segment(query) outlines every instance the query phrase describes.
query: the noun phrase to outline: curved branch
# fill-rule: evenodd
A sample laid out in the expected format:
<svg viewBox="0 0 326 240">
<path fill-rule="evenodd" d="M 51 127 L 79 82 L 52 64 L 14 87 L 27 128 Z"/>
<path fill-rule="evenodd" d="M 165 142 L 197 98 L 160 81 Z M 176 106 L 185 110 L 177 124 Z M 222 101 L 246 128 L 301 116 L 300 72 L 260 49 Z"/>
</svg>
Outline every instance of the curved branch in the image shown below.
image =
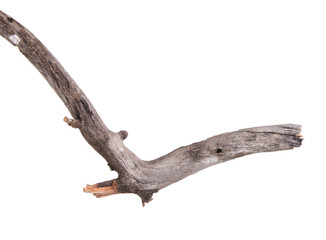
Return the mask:
<svg viewBox="0 0 326 240">
<path fill-rule="evenodd" d="M 83 122 L 84 125 L 91 126 L 98 126 L 93 124 L 103 124 L 102 121 L 94 108 L 83 92 L 53 55 L 48 50 L 34 35 L 11 17 L 0 11 L 0 34 L 13 45 L 17 47 L 20 51 L 36 68 L 44 77 L 48 82 L 64 103 L 74 118 Z"/>
<path fill-rule="evenodd" d="M 138 180 L 138 189 L 147 190 L 159 190 L 167 186 L 199 171 L 208 167 L 247 155 L 262 152 L 268 152 L 293 149 L 295 147 L 300 147 L 302 142 L 301 125 L 285 124 L 283 125 L 278 125 L 249 128 L 236 131 L 215 136 L 203 141 L 179 148 L 168 154 L 152 161 L 145 162 L 144 167 L 133 174 Z"/>
<path fill-rule="evenodd" d="M 123 144 L 123 140 L 129 135 L 125 130 L 115 133 L 109 130 L 102 121 L 95 109 L 82 91 L 56 59 L 36 37 L 11 17 L 0 11 L 0 35 L 6 39 L 13 45 L 17 47 L 45 78 L 67 107 L 74 119 L 63 118 L 68 125 L 79 129 L 86 140 L 108 163 L 111 169 L 117 171 L 119 175 L 118 179 L 87 186 L 83 191 L 91 193 L 98 197 L 106 196 L 119 193 L 135 193 L 139 195 L 144 203 L 151 201 L 153 193 L 169 185 L 210 166 L 253 153 L 286 150 L 301 146 L 302 138 L 300 134 L 301 126 L 290 124 L 250 128 L 223 134 L 178 149 L 155 160 L 149 161 L 142 161 Z"/>
<path fill-rule="evenodd" d="M 67 124 L 79 128 L 86 141 L 98 152 L 106 159 L 110 168 L 115 170 L 122 174 L 126 174 L 126 168 L 121 167 L 121 162 L 112 154 L 110 149 L 107 146 L 110 139 L 117 139 L 121 138 L 121 134 L 117 134 L 112 132 L 106 127 L 93 106 L 86 96 L 75 82 L 58 61 L 42 43 L 27 29 L 11 17 L 1 11 L 0 12 L 0 35 L 10 42 L 14 46 L 18 47 L 19 51 L 27 58 L 44 77 L 63 102 L 70 112 L 73 118 L 73 124 Z M 133 161 L 139 161 L 136 157 Z M 122 135 L 126 137 L 127 133 Z"/>
</svg>

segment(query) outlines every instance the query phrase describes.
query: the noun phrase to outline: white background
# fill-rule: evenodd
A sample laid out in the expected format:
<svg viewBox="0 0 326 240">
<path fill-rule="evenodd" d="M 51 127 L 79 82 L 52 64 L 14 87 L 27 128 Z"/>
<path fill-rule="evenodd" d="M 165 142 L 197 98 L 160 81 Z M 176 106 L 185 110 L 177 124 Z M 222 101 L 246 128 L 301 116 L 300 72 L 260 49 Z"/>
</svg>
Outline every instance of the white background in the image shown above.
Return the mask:
<svg viewBox="0 0 326 240">
<path fill-rule="evenodd" d="M 109 171 L 105 161 L 87 144 L 78 131 L 67 126 L 62 120 L 69 112 L 39 73 L 11 44 L 0 37 L 0 147 L 0 239 L 174 239 L 326 239 L 326 215 L 325 102 L 326 26 L 325 1 L 249 1 L 91 1 L 29 1 L 1 0 L 1 9 L 27 27 L 50 49 L 76 81 L 90 99 L 109 128 L 114 131 L 128 130 L 130 136 L 124 143 L 142 159 L 154 159 L 179 147 L 221 133 L 248 127 L 286 123 L 302 124 L 305 139 L 301 148 L 289 151 L 251 155 L 209 168 L 168 187 L 154 195 L 154 200 L 143 208 L 137 195 L 123 194 L 97 199 L 81 190 L 85 185 L 115 178 L 117 174 Z"/>
</svg>

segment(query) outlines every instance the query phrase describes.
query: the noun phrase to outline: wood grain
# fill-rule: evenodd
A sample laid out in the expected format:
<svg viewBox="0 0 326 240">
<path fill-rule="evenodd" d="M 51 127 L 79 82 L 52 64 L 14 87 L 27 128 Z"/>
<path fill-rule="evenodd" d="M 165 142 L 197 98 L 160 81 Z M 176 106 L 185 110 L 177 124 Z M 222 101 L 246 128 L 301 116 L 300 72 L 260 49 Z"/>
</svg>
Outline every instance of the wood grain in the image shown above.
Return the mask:
<svg viewBox="0 0 326 240">
<path fill-rule="evenodd" d="M 179 148 L 166 155 L 151 161 L 144 161 L 140 159 L 124 145 L 123 141 L 129 135 L 125 130 L 115 133 L 109 130 L 103 122 L 91 103 L 83 92 L 58 61 L 44 45 L 29 31 L 13 18 L 0 11 L 0 35 L 6 39 L 22 53 L 44 77 L 63 102 L 74 119 L 64 118 L 68 125 L 79 129 L 86 140 L 107 162 L 110 168 L 118 172 L 118 179 L 96 184 L 96 194 L 101 197 L 119 193 L 134 193 L 140 196 L 143 203 L 151 201 L 153 194 L 163 188 L 205 168 L 233 159 L 254 153 L 286 150 L 301 146 L 302 140 L 300 125 L 289 124 L 259 127 L 244 129 L 215 136 L 203 141 Z"/>
</svg>

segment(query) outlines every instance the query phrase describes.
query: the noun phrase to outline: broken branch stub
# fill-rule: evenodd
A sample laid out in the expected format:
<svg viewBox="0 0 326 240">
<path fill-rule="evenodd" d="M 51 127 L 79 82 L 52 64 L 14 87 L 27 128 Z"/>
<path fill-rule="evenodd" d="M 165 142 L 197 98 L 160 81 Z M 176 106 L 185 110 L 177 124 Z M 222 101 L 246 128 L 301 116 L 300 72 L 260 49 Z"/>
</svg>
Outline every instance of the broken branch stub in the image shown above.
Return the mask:
<svg viewBox="0 0 326 240">
<path fill-rule="evenodd" d="M 301 129 L 300 125 L 289 124 L 259 127 L 244 129 L 215 136 L 203 141 L 179 148 L 166 155 L 151 161 L 144 161 L 140 159 L 124 145 L 123 141 L 129 135 L 125 130 L 115 133 L 109 130 L 103 122 L 93 106 L 86 96 L 58 61 L 49 51 L 32 33 L 11 17 L 0 11 L 0 35 L 6 39 L 20 51 L 36 68 L 44 77 L 66 106 L 74 119 L 64 117 L 64 121 L 70 126 L 79 129 L 86 140 L 107 162 L 110 168 L 118 173 L 117 179 L 86 186 L 83 191 L 94 194 L 97 198 L 120 193 L 135 193 L 141 197 L 143 204 L 151 200 L 153 194 L 163 188 L 205 168 L 236 158 L 255 153 L 286 150 L 301 146 L 302 138 L 300 134 Z"/>
</svg>

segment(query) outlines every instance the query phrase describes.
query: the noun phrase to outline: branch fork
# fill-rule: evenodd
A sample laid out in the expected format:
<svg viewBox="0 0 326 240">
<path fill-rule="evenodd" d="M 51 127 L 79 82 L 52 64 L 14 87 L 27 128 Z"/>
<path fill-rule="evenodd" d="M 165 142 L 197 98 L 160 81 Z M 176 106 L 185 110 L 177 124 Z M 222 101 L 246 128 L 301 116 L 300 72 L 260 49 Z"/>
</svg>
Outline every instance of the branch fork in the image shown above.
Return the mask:
<svg viewBox="0 0 326 240">
<path fill-rule="evenodd" d="M 222 134 L 207 139 L 175 150 L 166 155 L 150 161 L 144 161 L 140 159 L 123 144 L 128 135 L 127 131 L 113 132 L 107 128 L 91 103 L 76 83 L 58 61 L 42 43 L 27 29 L 11 17 L 0 11 L 0 35 L 6 39 L 24 55 L 44 77 L 63 102 L 71 114 L 72 119 L 65 117 L 64 121 L 71 127 L 79 129 L 85 139 L 107 162 L 110 168 L 118 173 L 119 177 L 116 179 L 92 185 L 87 185 L 83 192 L 90 193 L 99 198 L 120 193 L 134 193 L 141 197 L 143 205 L 152 200 L 153 193 L 205 168 L 230 160 L 250 154 L 266 152 L 286 150 L 302 146 L 301 125 L 287 124 L 250 128 Z"/>
</svg>

